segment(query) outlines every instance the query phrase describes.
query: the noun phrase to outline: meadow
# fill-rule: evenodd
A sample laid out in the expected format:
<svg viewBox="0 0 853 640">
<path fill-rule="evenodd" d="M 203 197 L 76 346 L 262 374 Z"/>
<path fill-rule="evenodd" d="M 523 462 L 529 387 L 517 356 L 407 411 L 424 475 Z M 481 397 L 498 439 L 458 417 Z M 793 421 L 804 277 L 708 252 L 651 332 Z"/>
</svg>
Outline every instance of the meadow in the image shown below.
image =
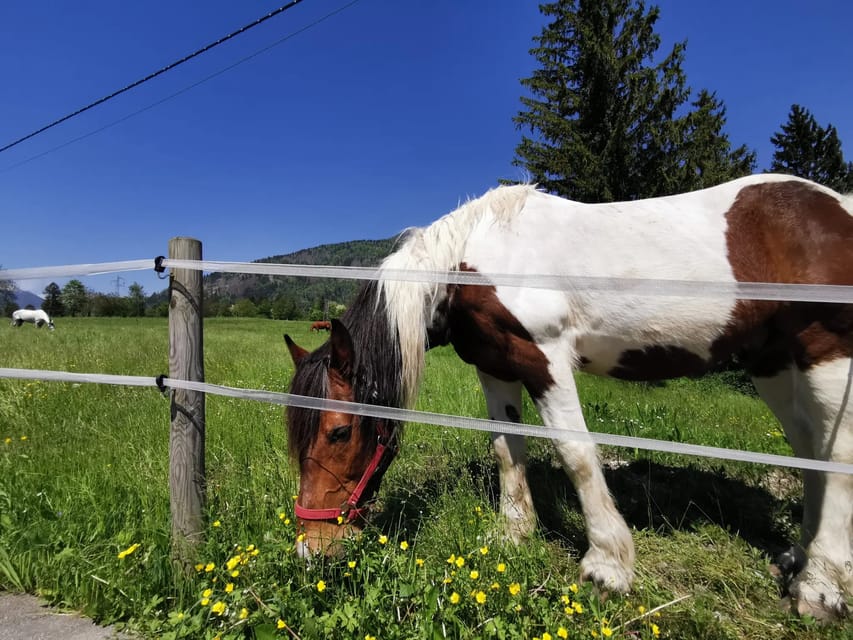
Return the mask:
<svg viewBox="0 0 853 640">
<path fill-rule="evenodd" d="M 171 559 L 168 483 L 169 402 L 156 389 L 0 380 L 0 589 L 37 593 L 51 602 L 156 638 L 425 638 L 601 638 L 806 639 L 853 638 L 853 631 L 842 623 L 824 626 L 789 615 L 780 605 L 778 585 L 769 570 L 772 558 L 796 538 L 801 506 L 799 473 L 789 470 L 615 448 L 601 448 L 609 486 L 632 530 L 638 554 L 636 586 L 630 595 L 602 598 L 576 579 L 586 539 L 576 497 L 547 440 L 530 440 L 529 472 L 541 526 L 529 543 L 519 546 L 503 543 L 496 520 L 497 477 L 486 434 L 413 424 L 406 427 L 401 454 L 385 478 L 371 525 L 348 545 L 345 558 L 306 565 L 296 558 L 293 501 L 299 479 L 287 453 L 282 407 L 215 396 L 206 398 L 207 532 L 194 567 L 183 572 Z M 632 384 L 580 375 L 578 379 L 585 416 L 592 430 L 783 454 L 791 453 L 773 416 L 759 400 L 720 376 L 655 385 Z M 166 319 L 61 318 L 54 333 L 29 327 L 0 329 L 0 366 L 151 376 L 168 372 L 168 333 Z M 315 348 L 326 336 L 309 333 L 307 323 L 251 319 L 205 320 L 205 368 L 208 383 L 286 392 L 293 368 L 281 336 L 286 331 L 305 347 Z M 417 409 L 485 418 L 485 405 L 474 373 L 449 348 L 431 351 Z M 524 421 L 539 422 L 531 403 L 525 398 Z"/>
</svg>

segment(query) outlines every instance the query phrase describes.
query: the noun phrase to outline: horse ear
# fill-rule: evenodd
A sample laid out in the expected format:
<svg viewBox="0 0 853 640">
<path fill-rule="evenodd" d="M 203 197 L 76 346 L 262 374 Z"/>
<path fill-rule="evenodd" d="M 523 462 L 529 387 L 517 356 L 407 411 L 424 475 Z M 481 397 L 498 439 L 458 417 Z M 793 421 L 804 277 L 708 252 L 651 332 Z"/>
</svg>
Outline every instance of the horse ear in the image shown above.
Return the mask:
<svg viewBox="0 0 853 640">
<path fill-rule="evenodd" d="M 284 334 L 284 339 L 291 356 L 294 364 L 298 366 L 301 360 L 307 356 L 309 352 L 299 346 L 291 339 L 289 335 Z"/>
<path fill-rule="evenodd" d="M 330 338 L 331 348 L 331 354 L 330 367 L 338 371 L 347 380 L 351 379 L 354 368 L 354 348 L 351 336 L 344 324 L 336 319 L 331 320 L 331 334 Z"/>
</svg>

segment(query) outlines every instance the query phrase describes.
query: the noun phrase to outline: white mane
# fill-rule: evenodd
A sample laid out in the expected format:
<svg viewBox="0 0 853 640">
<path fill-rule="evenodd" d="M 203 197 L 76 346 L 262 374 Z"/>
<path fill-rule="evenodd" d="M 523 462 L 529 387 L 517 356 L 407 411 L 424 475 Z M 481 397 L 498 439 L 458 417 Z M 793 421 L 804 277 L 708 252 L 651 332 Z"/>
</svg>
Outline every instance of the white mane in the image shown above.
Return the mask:
<svg viewBox="0 0 853 640">
<path fill-rule="evenodd" d="M 488 215 L 498 222 L 508 220 L 522 209 L 529 194 L 535 193 L 535 187 L 528 185 L 496 187 L 479 198 L 467 202 L 427 227 L 410 229 L 401 247 L 382 262 L 381 270 L 411 270 L 441 272 L 455 270 L 463 258 L 468 236 L 477 223 Z M 387 314 L 390 326 L 397 328 L 402 366 L 402 393 L 406 406 L 413 407 L 422 376 L 428 325 L 436 308 L 446 295 L 446 284 L 430 282 L 410 282 L 391 279 L 381 272 L 379 284 L 385 295 Z"/>
</svg>

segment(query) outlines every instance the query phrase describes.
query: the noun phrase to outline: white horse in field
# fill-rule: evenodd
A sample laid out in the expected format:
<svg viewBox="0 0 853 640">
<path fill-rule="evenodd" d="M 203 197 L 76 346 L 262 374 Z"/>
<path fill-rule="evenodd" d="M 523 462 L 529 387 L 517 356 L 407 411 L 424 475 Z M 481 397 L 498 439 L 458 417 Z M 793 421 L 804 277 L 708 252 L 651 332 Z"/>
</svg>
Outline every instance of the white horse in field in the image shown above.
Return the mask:
<svg viewBox="0 0 853 640">
<path fill-rule="evenodd" d="M 43 310 L 20 309 L 13 312 L 11 325 L 17 327 L 21 326 L 24 322 L 33 323 L 39 328 L 46 324 L 50 330 L 54 330 L 55 326 L 47 313 Z"/>
</svg>

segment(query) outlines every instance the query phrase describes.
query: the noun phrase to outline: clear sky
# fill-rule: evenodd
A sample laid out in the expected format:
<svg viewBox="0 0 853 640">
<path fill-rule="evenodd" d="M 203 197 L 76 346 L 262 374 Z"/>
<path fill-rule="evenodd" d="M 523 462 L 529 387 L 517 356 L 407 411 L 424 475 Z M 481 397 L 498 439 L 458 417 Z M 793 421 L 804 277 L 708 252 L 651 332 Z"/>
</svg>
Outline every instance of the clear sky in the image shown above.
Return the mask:
<svg viewBox="0 0 853 640">
<path fill-rule="evenodd" d="M 247 261 L 331 242 L 388 237 L 409 226 L 427 224 L 465 200 L 494 186 L 500 177 L 523 178 L 511 162 L 521 135 L 510 119 L 520 110 L 521 80 L 535 66 L 529 51 L 544 22 L 536 2 L 521 0 L 362 0 L 247 62 L 138 115 L 127 117 L 343 7 L 349 0 L 306 0 L 301 4 L 245 34 L 156 79 L 0 155 L 0 266 L 18 268 L 152 258 L 165 253 L 169 237 L 185 234 L 202 239 L 207 259 Z M 666 53 L 675 41 L 688 40 L 684 69 L 691 88 L 714 90 L 727 106 L 730 141 L 757 150 L 759 172 L 769 166 L 773 149 L 769 139 L 786 120 L 793 102 L 807 107 L 821 125 L 836 125 L 848 160 L 853 159 L 853 3 L 824 0 L 719 0 L 714 3 L 664 0 L 658 27 Z M 162 67 L 283 4 L 283 0 L 234 0 L 118 2 L 111 0 L 3 0 L 0 11 L 0 146 Z M 151 272 L 121 273 L 126 285 L 137 280 L 149 294 L 165 287 Z M 97 290 L 114 291 L 113 275 L 83 280 Z M 20 281 L 21 288 L 41 293 L 47 281 Z M 128 118 L 80 141 L 65 144 L 124 118 Z"/>
</svg>

